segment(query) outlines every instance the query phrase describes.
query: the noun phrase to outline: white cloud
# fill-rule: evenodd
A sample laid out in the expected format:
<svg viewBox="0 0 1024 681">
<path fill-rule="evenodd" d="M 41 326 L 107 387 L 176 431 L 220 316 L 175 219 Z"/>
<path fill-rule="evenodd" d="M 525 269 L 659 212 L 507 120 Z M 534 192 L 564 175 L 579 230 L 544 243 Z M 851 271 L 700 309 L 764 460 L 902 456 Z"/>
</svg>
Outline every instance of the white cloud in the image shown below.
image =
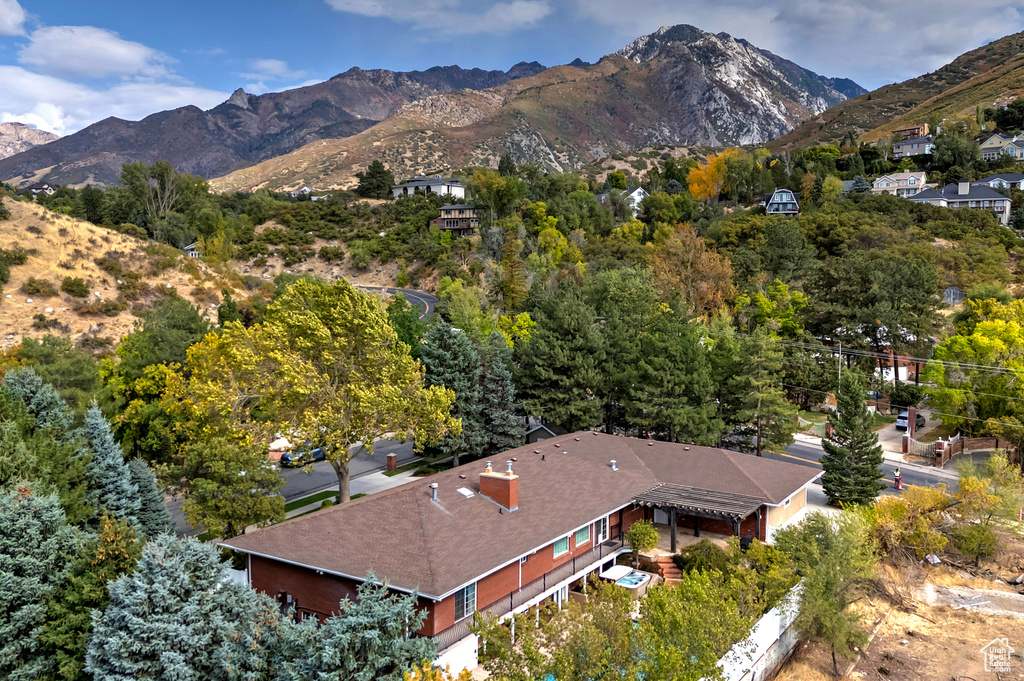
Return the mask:
<svg viewBox="0 0 1024 681">
<path fill-rule="evenodd" d="M 627 13 L 619 0 L 568 0 L 579 17 L 609 27 L 622 45 L 663 25 L 686 23 L 710 32 L 724 31 L 824 75 L 850 77 L 869 88 L 931 72 L 963 53 L 1005 35 L 1024 29 L 1024 11 L 1019 0 L 974 0 L 967 12 L 961 0 L 932 0 L 924 11 L 919 3 L 893 3 L 886 0 L 723 0 L 713 3 L 702 0 L 633 0 Z M 601 49 L 618 49 L 607 43 Z"/>
<path fill-rule="evenodd" d="M 390 18 L 397 22 L 411 24 L 414 29 L 437 32 L 431 37 L 441 40 L 460 35 L 487 33 L 505 33 L 534 25 L 553 11 L 549 0 L 515 0 L 493 3 L 483 12 L 465 10 L 463 6 L 476 10 L 487 4 L 483 2 L 456 0 L 326 0 L 327 4 L 337 11 L 371 17 Z"/>
<path fill-rule="evenodd" d="M 48 74 L 67 75 L 91 78 L 102 78 L 110 76 L 134 76 L 159 77 L 168 75 L 167 65 L 173 61 L 165 54 L 139 43 L 121 39 L 117 34 L 105 29 L 88 26 L 58 26 L 39 28 L 31 33 L 28 44 L 18 52 L 18 60 L 20 64 Z"/>
<path fill-rule="evenodd" d="M 249 61 L 249 66 L 250 72 L 239 74 L 246 78 L 263 81 L 284 80 L 292 80 L 304 77 L 306 73 L 300 70 L 292 70 L 288 65 L 286 61 L 275 59 L 255 59 Z"/>
<path fill-rule="evenodd" d="M 26 13 L 17 0 L 0 0 L 0 35 L 16 36 L 24 34 L 24 23 L 26 19 Z"/>
<path fill-rule="evenodd" d="M 34 73 L 19 66 L 0 66 L 0 90 L 5 94 L 0 101 L 0 121 L 24 122 L 61 135 L 69 134 L 106 117 L 113 116 L 128 120 L 137 120 L 155 112 L 192 104 L 204 109 L 211 108 L 228 98 L 226 93 L 181 84 L 140 80 L 118 82 L 108 87 L 92 87 L 57 77 Z"/>
</svg>

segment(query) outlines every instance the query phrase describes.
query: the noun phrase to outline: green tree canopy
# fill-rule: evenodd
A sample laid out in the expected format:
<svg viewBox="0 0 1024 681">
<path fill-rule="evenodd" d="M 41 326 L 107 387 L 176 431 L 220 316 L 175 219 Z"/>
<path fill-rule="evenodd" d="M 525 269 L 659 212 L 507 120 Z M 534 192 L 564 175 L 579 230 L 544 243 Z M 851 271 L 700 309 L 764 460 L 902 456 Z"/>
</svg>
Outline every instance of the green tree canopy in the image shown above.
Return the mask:
<svg viewBox="0 0 1024 681">
<path fill-rule="evenodd" d="M 820 460 L 824 473 L 822 479 L 823 488 L 831 503 L 840 505 L 855 504 L 870 504 L 885 486 L 881 479 L 882 449 L 868 419 L 861 379 L 853 371 L 847 371 L 843 378 L 838 395 L 837 413 L 829 415 L 832 433 L 821 442 L 825 453 Z"/>
<path fill-rule="evenodd" d="M 365 172 L 358 172 L 354 175 L 359 180 L 356 190 L 357 195 L 365 198 L 384 199 L 390 197 L 392 189 L 395 185 L 395 179 L 393 173 L 387 169 L 380 160 L 374 159 L 368 166 Z"/>
</svg>

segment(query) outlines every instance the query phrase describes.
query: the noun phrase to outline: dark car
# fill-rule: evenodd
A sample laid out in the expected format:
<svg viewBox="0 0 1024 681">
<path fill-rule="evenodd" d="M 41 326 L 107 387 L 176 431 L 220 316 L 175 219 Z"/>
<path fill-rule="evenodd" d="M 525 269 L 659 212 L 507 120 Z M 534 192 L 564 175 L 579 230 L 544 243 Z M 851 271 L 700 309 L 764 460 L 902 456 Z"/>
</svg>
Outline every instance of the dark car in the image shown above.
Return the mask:
<svg viewBox="0 0 1024 681">
<path fill-rule="evenodd" d="M 898 430 L 907 430 L 908 428 L 909 411 L 902 411 L 898 416 L 894 426 Z M 916 417 L 916 426 L 915 430 L 919 430 L 925 426 L 926 420 L 923 414 L 917 412 Z"/>
<path fill-rule="evenodd" d="M 319 447 L 309 450 L 309 449 L 298 451 L 286 452 L 282 454 L 280 461 L 281 467 L 299 467 L 319 461 L 325 460 L 326 456 L 324 449 Z"/>
</svg>

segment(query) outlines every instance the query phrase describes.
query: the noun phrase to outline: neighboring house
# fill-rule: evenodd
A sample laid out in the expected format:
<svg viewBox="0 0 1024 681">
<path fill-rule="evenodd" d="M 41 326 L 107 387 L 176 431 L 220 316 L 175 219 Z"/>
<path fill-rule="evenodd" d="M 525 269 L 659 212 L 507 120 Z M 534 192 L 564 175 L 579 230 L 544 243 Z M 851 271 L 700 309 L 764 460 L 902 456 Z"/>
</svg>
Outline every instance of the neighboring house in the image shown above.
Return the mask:
<svg viewBox="0 0 1024 681">
<path fill-rule="evenodd" d="M 1009 221 L 1011 201 L 1008 197 L 987 186 L 981 185 L 972 185 L 968 180 L 963 180 L 956 184 L 950 184 L 940 189 L 925 191 L 907 198 L 913 201 L 954 209 L 969 208 L 993 211 L 1005 227 Z"/>
<path fill-rule="evenodd" d="M 843 194 L 848 194 L 853 192 L 856 182 L 853 180 L 843 180 L 842 183 L 843 188 L 842 191 Z"/>
<path fill-rule="evenodd" d="M 301 196 L 310 194 L 312 190 L 307 186 L 305 186 L 300 189 L 295 191 L 290 192 L 290 196 L 293 198 L 297 198 Z"/>
<path fill-rule="evenodd" d="M 893 132 L 893 137 L 898 136 L 904 141 L 929 135 L 930 128 L 928 123 L 895 130 Z"/>
<path fill-rule="evenodd" d="M 925 189 L 936 186 L 927 184 L 926 172 L 920 171 L 893 173 L 881 176 L 872 182 L 872 194 L 887 194 L 904 197 L 912 196 Z"/>
<path fill-rule="evenodd" d="M 980 145 L 982 160 L 989 161 L 994 161 L 1000 159 L 1004 154 L 1016 158 L 1024 158 L 1024 137 L 1020 136 L 1011 136 L 998 133 L 992 135 Z"/>
<path fill-rule="evenodd" d="M 406 195 L 411 195 L 418 192 L 427 194 L 434 193 L 450 196 L 454 198 L 465 198 L 465 187 L 457 180 L 453 178 L 443 178 L 439 176 L 432 177 L 418 176 L 407 181 L 397 186 L 393 187 L 392 192 L 394 198 Z"/>
<path fill-rule="evenodd" d="M 42 183 L 44 184 L 30 186 L 18 191 L 18 195 L 26 194 L 30 194 L 34 197 L 40 194 L 44 194 L 51 196 L 56 192 L 57 188 L 47 183 Z"/>
<path fill-rule="evenodd" d="M 798 194 L 788 189 L 780 189 L 776 188 L 772 194 L 766 194 L 762 203 L 767 213 L 771 215 L 797 215 L 799 212 Z"/>
<path fill-rule="evenodd" d="M 427 616 L 418 634 L 435 638 L 440 653 L 437 666 L 450 665 L 454 672 L 477 666 L 477 638 L 469 629 L 476 611 L 495 618 L 522 612 L 547 600 L 565 601 L 572 586 L 613 565 L 618 556 L 628 551 L 623 535 L 633 522 L 645 518 L 653 520 L 674 554 L 678 527 L 700 531 L 771 538 L 777 529 L 800 518 L 806 511 L 806 488 L 822 474 L 820 470 L 732 451 L 579 431 L 505 452 L 497 469 L 474 462 L 343 504 L 223 541 L 219 545 L 246 554 L 248 583 L 304 616 L 323 619 L 338 611 L 339 601 L 352 596 L 370 571 L 396 592 L 415 593 Z"/>
<path fill-rule="evenodd" d="M 633 217 L 638 217 L 640 213 L 640 205 L 644 198 L 648 197 L 648 192 L 641 187 L 635 189 L 623 191 L 622 196 L 629 206 Z M 595 196 L 602 204 L 606 203 L 609 195 L 608 193 L 602 193 Z"/>
<path fill-rule="evenodd" d="M 193 242 L 182 249 L 188 257 L 193 258 L 197 258 L 201 257 L 198 242 Z"/>
<path fill-rule="evenodd" d="M 310 197 L 310 200 L 314 202 L 318 201 L 327 200 L 331 197 L 328 193 L 323 195 L 315 195 Z"/>
<path fill-rule="evenodd" d="M 567 431 L 562 427 L 552 424 L 545 424 L 529 416 L 527 423 L 526 434 L 526 444 L 532 444 L 547 439 L 566 435 Z"/>
<path fill-rule="evenodd" d="M 971 184 L 978 186 L 983 185 L 994 189 L 1005 188 L 1015 188 L 1024 190 L 1024 174 L 1014 173 L 1003 173 L 989 176 Z"/>
<path fill-rule="evenodd" d="M 919 137 L 906 139 L 893 145 L 893 158 L 897 160 L 903 158 L 911 157 L 924 154 L 933 154 L 935 146 L 935 137 L 931 136 Z"/>
<path fill-rule="evenodd" d="M 448 231 L 454 236 L 464 236 L 473 234 L 479 227 L 478 209 L 473 205 L 445 205 L 440 208 L 440 216 L 430 222 L 442 230 Z"/>
</svg>

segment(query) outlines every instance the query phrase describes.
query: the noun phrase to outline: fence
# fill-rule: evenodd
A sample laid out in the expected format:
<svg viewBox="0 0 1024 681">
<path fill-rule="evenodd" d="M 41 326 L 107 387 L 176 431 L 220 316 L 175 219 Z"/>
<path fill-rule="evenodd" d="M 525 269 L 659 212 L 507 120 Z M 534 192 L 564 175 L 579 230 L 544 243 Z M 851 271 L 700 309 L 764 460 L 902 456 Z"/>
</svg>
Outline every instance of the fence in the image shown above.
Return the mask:
<svg viewBox="0 0 1024 681">
<path fill-rule="evenodd" d="M 1012 443 L 1004 438 L 990 437 L 964 438 L 959 433 L 945 441 L 940 439 L 932 443 L 921 443 L 908 436 L 904 436 L 903 445 L 903 453 L 930 459 L 934 466 L 943 467 L 955 456 L 966 451 L 1006 450 L 1011 464 L 1019 461 L 1019 453 Z"/>
<path fill-rule="evenodd" d="M 828 423 L 822 422 L 820 423 L 807 420 L 799 416 L 798 417 L 798 424 L 800 432 L 819 437 L 824 438 L 827 436 L 826 427 Z"/>
<path fill-rule="evenodd" d="M 745 640 L 733 646 L 729 652 L 717 663 L 722 670 L 725 681 L 763 681 L 771 678 L 788 657 L 799 640 L 798 632 L 793 624 L 799 610 L 802 582 L 792 589 L 782 602 L 759 619 Z"/>
</svg>

